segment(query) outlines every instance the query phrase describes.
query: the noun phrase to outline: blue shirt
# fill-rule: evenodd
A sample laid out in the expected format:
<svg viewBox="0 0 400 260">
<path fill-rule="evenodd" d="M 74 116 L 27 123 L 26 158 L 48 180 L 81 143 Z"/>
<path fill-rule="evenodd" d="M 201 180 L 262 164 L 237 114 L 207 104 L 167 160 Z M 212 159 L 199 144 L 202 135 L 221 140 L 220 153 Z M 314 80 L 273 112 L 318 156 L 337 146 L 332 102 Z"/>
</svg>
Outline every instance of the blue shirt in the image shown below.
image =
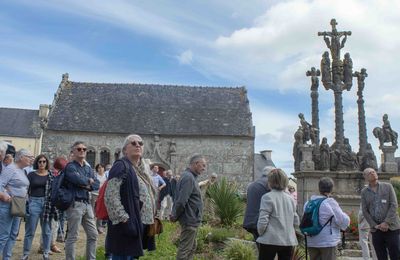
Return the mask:
<svg viewBox="0 0 400 260">
<path fill-rule="evenodd" d="M 165 184 L 165 182 L 162 178 L 161 176 L 156 173 L 152 172 L 154 173 L 152 173 L 153 185 L 156 189 L 161 186 Z"/>
<path fill-rule="evenodd" d="M 0 176 L 0 192 L 4 192 L 11 196 L 26 197 L 28 189 L 29 183 L 29 181 L 25 174 L 24 170 L 20 169 L 13 163 L 3 168 L 2 172 Z M 7 187 L 7 190 L 4 188 Z"/>
</svg>

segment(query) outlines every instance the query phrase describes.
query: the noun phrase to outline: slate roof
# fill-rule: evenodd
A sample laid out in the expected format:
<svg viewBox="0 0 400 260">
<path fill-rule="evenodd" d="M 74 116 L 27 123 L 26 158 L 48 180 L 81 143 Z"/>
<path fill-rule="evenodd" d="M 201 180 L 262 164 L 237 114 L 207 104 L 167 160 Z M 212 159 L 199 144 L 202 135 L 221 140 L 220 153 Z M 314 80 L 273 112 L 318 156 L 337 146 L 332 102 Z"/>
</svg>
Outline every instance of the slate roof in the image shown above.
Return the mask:
<svg viewBox="0 0 400 260">
<path fill-rule="evenodd" d="M 22 109 L 10 108 L 0 108 L 0 135 L 3 136 L 17 137 L 30 138 L 39 138 L 40 134 L 39 111 L 37 110 Z"/>
<path fill-rule="evenodd" d="M 251 114 L 247 97 L 247 90 L 243 87 L 232 88 L 212 87 L 198 87 L 163 85 L 129 84 L 81 83 L 68 81 L 66 85 L 61 83 L 48 119 L 48 130 L 114 133 L 162 134 L 167 135 L 203 135 L 254 136 Z"/>
</svg>

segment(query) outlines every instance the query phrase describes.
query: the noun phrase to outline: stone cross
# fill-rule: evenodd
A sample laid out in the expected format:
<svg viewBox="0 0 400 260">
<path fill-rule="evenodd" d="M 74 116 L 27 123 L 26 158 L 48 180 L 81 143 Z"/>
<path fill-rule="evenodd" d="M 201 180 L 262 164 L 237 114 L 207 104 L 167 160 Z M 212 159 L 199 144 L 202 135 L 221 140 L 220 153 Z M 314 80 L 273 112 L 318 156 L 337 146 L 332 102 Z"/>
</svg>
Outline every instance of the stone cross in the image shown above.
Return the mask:
<svg viewBox="0 0 400 260">
<path fill-rule="evenodd" d="M 332 69 L 327 68 L 325 67 L 329 65 L 324 65 L 320 70 L 332 72 L 332 82 L 327 82 L 326 85 L 324 81 L 324 88 L 333 90 L 335 99 L 335 144 L 341 146 L 344 142 L 344 130 L 342 96 L 343 89 L 350 90 L 351 86 L 347 85 L 343 83 L 343 64 L 340 58 L 340 51 L 344 46 L 348 35 L 352 35 L 350 31 L 338 32 L 336 28 L 337 23 L 335 19 L 331 20 L 332 32 L 318 32 L 318 36 L 323 36 L 325 42 L 327 46 L 330 50 L 333 61 L 332 62 Z M 329 59 L 329 57 L 324 57 L 323 60 Z M 328 72 L 324 72 L 323 75 L 324 76 Z M 330 64 L 325 62 L 324 64 Z M 341 40 L 342 36 L 344 38 Z"/>
<path fill-rule="evenodd" d="M 365 115 L 364 105 L 363 92 L 365 85 L 365 79 L 368 75 L 365 68 L 362 68 L 360 72 L 356 72 L 352 75 L 357 78 L 358 88 L 357 94 L 358 96 L 358 101 L 357 99 L 358 107 L 358 114 L 359 136 L 359 150 L 358 154 L 363 157 L 365 154 L 368 141 L 367 138 L 367 133 Z"/>
<path fill-rule="evenodd" d="M 318 91 L 319 81 L 318 76 L 320 76 L 320 70 L 314 68 L 316 67 L 312 67 L 309 71 L 306 72 L 306 76 L 312 77 L 311 78 L 311 94 L 310 94 L 312 102 L 312 127 L 315 129 L 319 129 L 319 109 L 318 98 L 319 96 Z M 315 142 L 317 148 L 319 145 L 319 130 L 316 135 Z"/>
</svg>

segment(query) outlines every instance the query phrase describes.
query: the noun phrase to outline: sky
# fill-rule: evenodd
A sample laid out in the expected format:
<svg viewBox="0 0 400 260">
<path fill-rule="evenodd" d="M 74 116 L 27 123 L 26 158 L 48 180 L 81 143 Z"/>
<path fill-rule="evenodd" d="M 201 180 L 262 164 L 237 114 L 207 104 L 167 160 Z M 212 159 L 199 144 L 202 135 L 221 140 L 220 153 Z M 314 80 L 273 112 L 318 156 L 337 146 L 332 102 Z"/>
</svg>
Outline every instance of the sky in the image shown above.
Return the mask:
<svg viewBox="0 0 400 260">
<path fill-rule="evenodd" d="M 86 82 L 166 84 L 204 86 L 246 87 L 256 131 L 255 152 L 268 149 L 272 150 L 272 158 L 276 165 L 289 173 L 293 172 L 292 148 L 294 139 L 293 135 L 299 124 L 298 113 L 304 113 L 307 121 L 311 122 L 310 78 L 306 76 L 306 71 L 313 67 L 319 68 L 322 53 L 328 50 L 322 38 L 317 36 L 317 31 L 331 31 L 330 20 L 336 18 L 338 31 L 352 31 L 342 51 L 342 57 L 347 51 L 351 54 L 354 70 L 367 69 L 364 94 L 368 136 L 379 161 L 380 155 L 377 141 L 372 134 L 372 128 L 382 125 L 382 115 L 387 112 L 393 129 L 400 132 L 400 97 L 398 93 L 400 58 L 400 1 L 396 0 L 246 0 L 202 0 L 180 1 L 157 0 L 147 1 L 59 0 L 45 1 L 6 0 L 0 2 L 0 107 L 38 109 L 39 104 L 51 104 L 62 74 L 68 72 L 72 81 Z M 353 150 L 358 151 L 357 95 L 357 82 L 353 79 L 353 89 L 343 92 L 344 122 L 345 134 L 350 140 Z M 330 145 L 334 140 L 334 95 L 320 84 L 319 97 L 320 137 L 326 136 Z"/>
</svg>

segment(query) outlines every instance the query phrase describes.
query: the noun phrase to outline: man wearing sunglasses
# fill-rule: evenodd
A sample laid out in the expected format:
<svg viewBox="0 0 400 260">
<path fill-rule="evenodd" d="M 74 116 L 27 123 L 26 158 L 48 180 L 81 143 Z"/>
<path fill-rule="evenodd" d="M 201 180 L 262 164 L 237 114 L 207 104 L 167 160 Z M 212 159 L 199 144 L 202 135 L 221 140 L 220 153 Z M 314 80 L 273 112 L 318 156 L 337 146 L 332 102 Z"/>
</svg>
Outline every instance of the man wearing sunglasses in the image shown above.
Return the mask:
<svg viewBox="0 0 400 260">
<path fill-rule="evenodd" d="M 99 182 L 90 167 L 85 161 L 87 148 L 84 142 L 78 141 L 72 145 L 71 150 L 73 155 L 73 159 L 65 168 L 65 181 L 67 181 L 69 187 L 75 195 L 74 203 L 66 210 L 66 216 L 68 227 L 67 234 L 67 238 L 65 242 L 66 260 L 75 260 L 75 244 L 78 238 L 79 230 L 79 226 L 81 222 L 86 233 L 87 241 L 86 258 L 92 260 L 96 260 L 96 244 L 98 235 L 93 210 L 89 198 L 89 191 L 98 190 L 99 188 Z"/>
</svg>

